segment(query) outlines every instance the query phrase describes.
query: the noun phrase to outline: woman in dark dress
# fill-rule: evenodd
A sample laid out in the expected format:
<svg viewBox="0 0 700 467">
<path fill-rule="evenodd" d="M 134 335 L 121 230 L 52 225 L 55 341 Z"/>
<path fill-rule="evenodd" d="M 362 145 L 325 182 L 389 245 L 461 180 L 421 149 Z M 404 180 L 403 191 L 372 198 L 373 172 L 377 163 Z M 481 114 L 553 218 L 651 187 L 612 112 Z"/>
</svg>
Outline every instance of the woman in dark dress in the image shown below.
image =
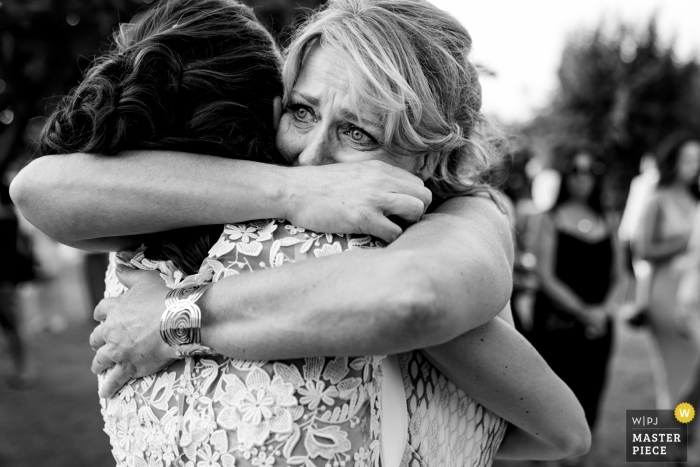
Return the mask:
<svg viewBox="0 0 700 467">
<path fill-rule="evenodd" d="M 589 151 L 579 147 L 557 148 L 557 160 L 565 161 L 561 173 L 561 189 L 554 207 L 542 215 L 540 230 L 536 241 L 537 265 L 536 270 L 542 283 L 536 297 L 531 341 L 556 373 L 566 382 L 580 400 L 590 427 L 594 426 L 612 345 L 612 314 L 623 272 L 621 255 L 615 235 L 615 221 L 602 208 L 600 197 L 600 182 L 604 166 L 593 157 Z"/>
</svg>

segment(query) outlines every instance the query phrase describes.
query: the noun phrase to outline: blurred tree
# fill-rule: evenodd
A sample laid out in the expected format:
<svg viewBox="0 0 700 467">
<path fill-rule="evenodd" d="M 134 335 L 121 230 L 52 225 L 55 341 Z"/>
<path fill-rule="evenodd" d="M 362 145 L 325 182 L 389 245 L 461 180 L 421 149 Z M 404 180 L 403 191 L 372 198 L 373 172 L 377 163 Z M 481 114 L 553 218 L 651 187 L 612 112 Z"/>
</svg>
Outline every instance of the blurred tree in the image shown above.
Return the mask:
<svg viewBox="0 0 700 467">
<path fill-rule="evenodd" d="M 82 73 L 88 66 L 92 58 L 109 47 L 109 36 L 118 23 L 129 21 L 135 13 L 148 7 L 155 0 L 0 0 L 0 174 L 4 174 L 8 166 L 17 159 L 24 160 L 35 155 L 37 146 L 34 142 L 43 124 L 43 117 L 51 112 L 57 96 L 65 94 L 78 84 Z M 326 0 L 243 0 L 252 7 L 260 19 L 283 44 L 288 40 L 292 26 Z"/>
<path fill-rule="evenodd" d="M 560 143 L 581 141 L 592 144 L 605 159 L 612 186 L 622 193 L 613 193 L 615 206 L 623 202 L 629 181 L 638 171 L 640 157 L 645 153 L 653 150 L 664 136 L 675 129 L 683 128 L 700 131 L 700 69 L 696 61 L 680 62 L 675 57 L 672 44 L 667 46 L 660 43 L 655 18 L 641 31 L 620 24 L 613 34 L 605 34 L 601 25 L 591 33 L 579 35 L 570 39 L 564 51 L 559 71 L 559 86 L 549 107 L 539 116 L 525 126 L 522 131 L 535 145 L 549 147 Z"/>
</svg>

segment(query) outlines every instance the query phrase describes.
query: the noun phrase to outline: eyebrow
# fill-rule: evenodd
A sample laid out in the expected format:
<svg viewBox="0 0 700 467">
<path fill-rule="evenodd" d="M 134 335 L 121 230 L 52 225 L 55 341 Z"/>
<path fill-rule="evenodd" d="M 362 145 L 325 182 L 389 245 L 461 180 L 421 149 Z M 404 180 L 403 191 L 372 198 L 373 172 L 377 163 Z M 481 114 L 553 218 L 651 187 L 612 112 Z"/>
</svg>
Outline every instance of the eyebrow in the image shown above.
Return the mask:
<svg viewBox="0 0 700 467">
<path fill-rule="evenodd" d="M 320 103 L 320 99 L 316 97 L 300 92 L 296 91 L 295 91 L 291 91 L 292 97 L 297 96 L 301 97 L 303 100 L 307 101 L 310 105 L 318 107 Z"/>
</svg>

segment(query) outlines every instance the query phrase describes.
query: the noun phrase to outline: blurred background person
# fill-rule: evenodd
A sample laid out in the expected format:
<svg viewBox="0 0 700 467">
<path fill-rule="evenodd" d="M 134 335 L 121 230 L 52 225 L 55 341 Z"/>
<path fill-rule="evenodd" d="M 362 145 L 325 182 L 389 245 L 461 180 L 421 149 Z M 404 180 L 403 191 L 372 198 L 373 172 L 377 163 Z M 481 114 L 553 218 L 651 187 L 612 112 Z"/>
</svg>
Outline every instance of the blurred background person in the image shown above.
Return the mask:
<svg viewBox="0 0 700 467">
<path fill-rule="evenodd" d="M 626 256 L 626 265 L 634 275 L 635 281 L 635 287 L 632 304 L 627 309 L 626 316 L 627 322 L 633 326 L 639 327 L 648 323 L 648 311 L 651 269 L 651 265 L 637 255 L 632 247 L 633 240 L 640 227 L 645 207 L 654 193 L 658 183 L 659 174 L 654 153 L 645 153 L 640 160 L 640 174 L 634 177 L 631 182 L 629 192 L 618 231 L 619 238 Z"/>
<path fill-rule="evenodd" d="M 533 253 L 533 241 L 536 234 L 536 222 L 539 217 L 540 212 L 533 202 L 531 192 L 531 182 L 527 168 L 533 157 L 532 151 L 525 146 L 512 152 L 509 156 L 509 170 L 501 186 L 503 194 L 512 202 L 514 250 L 513 290 L 511 300 L 514 323 L 517 329 L 524 334 L 532 328 L 532 304 L 533 295 L 537 285 L 537 280 L 533 272 L 536 259 Z"/>
<path fill-rule="evenodd" d="M 27 244 L 22 241 L 27 239 L 19 232 L 18 219 L 9 195 L 9 186 L 0 183 L 0 327 L 7 342 L 8 350 L 13 366 L 13 372 L 9 381 L 11 386 L 17 388 L 25 387 L 31 380 L 26 350 L 20 328 L 18 304 L 17 284 L 34 279 L 33 261 Z"/>
<path fill-rule="evenodd" d="M 696 210 L 693 227 L 689 242 L 685 263 L 680 274 L 676 309 L 678 325 L 681 329 L 685 328 L 696 344 L 700 347 L 700 205 Z M 688 402 L 696 408 L 700 407 L 700 360 L 699 358 L 691 376 L 689 383 L 685 385 L 675 403 Z M 688 448 L 688 461 L 700 466 L 700 433 L 696 430 L 691 430 Z"/>
<path fill-rule="evenodd" d="M 560 167 L 561 185 L 553 207 L 541 215 L 539 231 L 535 241 L 537 260 L 535 268 L 540 280 L 540 286 L 535 299 L 533 328 L 530 334 L 531 342 L 555 371 L 570 387 L 582 403 L 589 426 L 594 427 L 612 347 L 612 316 L 616 308 L 617 291 L 622 283 L 622 254 L 616 236 L 617 227 L 613 216 L 604 210 L 601 201 L 601 180 L 605 166 L 594 157 L 591 151 L 581 146 L 558 146 L 553 154 Z"/>
<path fill-rule="evenodd" d="M 659 177 L 658 186 L 646 207 L 641 226 L 634 240 L 634 249 L 641 259 L 648 261 L 652 265 L 649 301 L 649 322 L 651 333 L 661 358 L 655 360 L 654 369 L 657 403 L 659 409 L 671 409 L 697 361 L 700 350 L 699 344 L 688 338 L 687 333 L 679 331 L 676 318 L 676 299 L 678 287 L 678 268 L 687 247 L 693 225 L 693 220 L 698 200 L 698 175 L 700 171 L 700 138 L 690 133 L 673 133 L 660 144 L 657 154 Z"/>
<path fill-rule="evenodd" d="M 682 267 L 680 274 L 676 309 L 678 325 L 681 329 L 686 328 L 692 339 L 700 344 L 700 206 L 697 207 L 694 217 L 694 223 L 688 245 L 686 259 Z M 700 394 L 698 394 L 697 406 L 700 407 Z"/>
</svg>

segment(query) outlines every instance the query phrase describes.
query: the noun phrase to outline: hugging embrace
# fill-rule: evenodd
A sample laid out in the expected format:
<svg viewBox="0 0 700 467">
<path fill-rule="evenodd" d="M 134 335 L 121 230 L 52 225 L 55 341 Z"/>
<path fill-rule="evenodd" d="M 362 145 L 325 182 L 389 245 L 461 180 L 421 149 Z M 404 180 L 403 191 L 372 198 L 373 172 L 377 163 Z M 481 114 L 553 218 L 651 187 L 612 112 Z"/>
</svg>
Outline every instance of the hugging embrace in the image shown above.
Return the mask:
<svg viewBox="0 0 700 467">
<path fill-rule="evenodd" d="M 470 62 L 471 36 L 457 20 L 425 0 L 333 0 L 298 29 L 284 57 L 248 8 L 233 0 L 163 0 L 115 32 L 113 50 L 96 60 L 78 87 L 65 97 L 47 122 L 41 140 L 44 156 L 30 163 L 12 183 L 12 196 L 27 219 L 55 239 L 78 248 L 111 252 L 106 297 L 94 311 L 99 324 L 91 336 L 105 426 L 118 466 L 487 466 L 494 459 L 554 459 L 584 454 L 590 446 L 590 431 L 576 397 L 512 325 L 509 305 L 513 253 L 509 219 L 498 194 L 486 183 L 486 174 L 499 157 L 491 128 L 480 113 L 481 90 L 476 69 Z"/>
</svg>

